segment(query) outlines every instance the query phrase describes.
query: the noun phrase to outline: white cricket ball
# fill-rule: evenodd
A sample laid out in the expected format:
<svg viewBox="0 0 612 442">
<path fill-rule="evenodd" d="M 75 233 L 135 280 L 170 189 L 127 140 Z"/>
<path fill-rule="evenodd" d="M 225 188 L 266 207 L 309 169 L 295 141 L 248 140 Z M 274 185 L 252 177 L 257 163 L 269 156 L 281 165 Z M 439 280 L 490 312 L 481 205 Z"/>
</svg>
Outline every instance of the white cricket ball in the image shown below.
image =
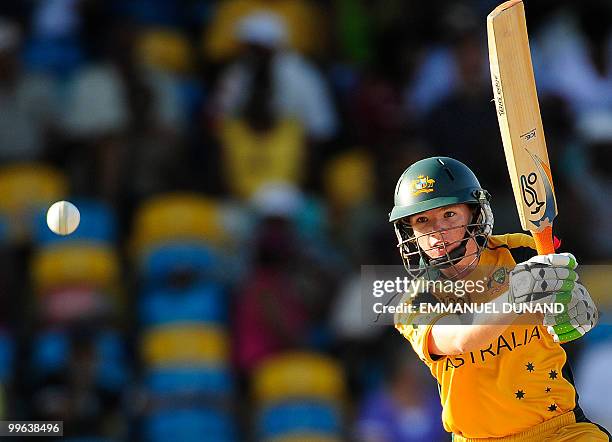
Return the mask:
<svg viewBox="0 0 612 442">
<path fill-rule="evenodd" d="M 74 232 L 78 227 L 80 220 L 80 214 L 76 206 L 67 201 L 59 201 L 50 206 L 47 212 L 47 223 L 50 230 L 59 235 L 65 236 Z"/>
</svg>

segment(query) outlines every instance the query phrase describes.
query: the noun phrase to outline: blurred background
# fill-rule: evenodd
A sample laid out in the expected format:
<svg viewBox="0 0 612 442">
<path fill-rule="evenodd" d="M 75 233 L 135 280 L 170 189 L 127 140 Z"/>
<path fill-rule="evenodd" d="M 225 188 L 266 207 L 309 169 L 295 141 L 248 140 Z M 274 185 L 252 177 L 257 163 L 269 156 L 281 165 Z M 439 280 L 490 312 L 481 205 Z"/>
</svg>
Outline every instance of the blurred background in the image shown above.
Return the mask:
<svg viewBox="0 0 612 442">
<path fill-rule="evenodd" d="M 367 325 L 361 320 L 360 264 L 399 264 L 393 229 L 387 222 L 396 180 L 410 163 L 430 155 L 449 155 L 469 164 L 492 195 L 497 234 L 520 230 L 495 116 L 486 49 L 486 16 L 498 1 L 328 0 L 24 0 L 0 3 L 0 329 L 0 418 L 61 420 L 71 441 L 450 441 L 442 429 L 435 381 L 394 328 Z M 582 264 L 611 263 L 612 57 L 612 2 L 605 0 L 525 1 L 537 82 L 560 212 L 555 228 L 562 250 L 573 252 Z M 612 430 L 612 382 L 607 370 L 612 361 L 612 331 L 604 324 L 569 348 L 586 415 Z M 45 212 L 51 202 L 70 199 L 82 212 L 77 233 L 61 239 L 46 228 Z M 607 273 L 592 271 L 591 279 L 606 289 Z"/>
</svg>

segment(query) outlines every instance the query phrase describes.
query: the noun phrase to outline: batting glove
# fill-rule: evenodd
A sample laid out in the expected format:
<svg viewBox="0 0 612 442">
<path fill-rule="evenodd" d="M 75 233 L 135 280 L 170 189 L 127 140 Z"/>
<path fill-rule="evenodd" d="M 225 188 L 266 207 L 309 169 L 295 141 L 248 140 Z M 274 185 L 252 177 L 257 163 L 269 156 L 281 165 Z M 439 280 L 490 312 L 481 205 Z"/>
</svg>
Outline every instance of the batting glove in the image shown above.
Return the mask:
<svg viewBox="0 0 612 442">
<path fill-rule="evenodd" d="M 551 334 L 555 342 L 563 343 L 577 339 L 583 336 L 597 324 L 598 320 L 598 311 L 586 288 L 581 283 L 577 283 L 572 291 L 572 297 L 568 305 L 566 305 L 563 313 L 557 315 L 553 314 L 544 314 L 544 325 L 547 326 L 548 333 Z"/>
<path fill-rule="evenodd" d="M 509 302 L 516 303 L 529 303 L 540 304 L 561 303 L 566 305 L 572 300 L 572 291 L 575 287 L 578 276 L 574 270 L 578 266 L 575 257 L 568 253 L 539 255 L 519 264 L 510 272 L 508 298 Z"/>
</svg>

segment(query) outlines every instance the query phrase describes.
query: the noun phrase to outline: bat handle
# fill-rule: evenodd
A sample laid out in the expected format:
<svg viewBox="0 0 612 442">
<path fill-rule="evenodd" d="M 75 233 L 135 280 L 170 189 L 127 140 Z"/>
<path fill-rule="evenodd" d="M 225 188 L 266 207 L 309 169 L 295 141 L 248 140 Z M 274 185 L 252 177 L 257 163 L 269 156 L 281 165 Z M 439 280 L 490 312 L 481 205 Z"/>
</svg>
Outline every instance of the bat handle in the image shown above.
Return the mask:
<svg viewBox="0 0 612 442">
<path fill-rule="evenodd" d="M 553 239 L 552 230 L 552 226 L 548 226 L 539 232 L 532 232 L 532 235 L 535 241 L 537 251 L 539 255 L 550 254 L 555 253 L 555 249 Z"/>
</svg>

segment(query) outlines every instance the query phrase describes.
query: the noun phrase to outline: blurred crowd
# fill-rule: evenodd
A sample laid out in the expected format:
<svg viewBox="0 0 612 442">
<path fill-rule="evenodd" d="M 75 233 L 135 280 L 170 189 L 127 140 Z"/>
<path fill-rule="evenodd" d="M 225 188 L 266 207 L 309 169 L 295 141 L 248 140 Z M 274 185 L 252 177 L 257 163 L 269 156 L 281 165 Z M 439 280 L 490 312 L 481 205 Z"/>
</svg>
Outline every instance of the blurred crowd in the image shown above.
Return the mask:
<svg viewBox="0 0 612 442">
<path fill-rule="evenodd" d="M 469 165 L 492 196 L 496 233 L 520 231 L 494 111 L 486 48 L 486 14 L 500 2 L 491 0 L 216 0 L 24 0 L 0 3 L 0 377 L 0 418 L 63 420 L 65 435 L 75 441 L 251 441 L 449 441 L 442 428 L 435 381 L 394 328 L 364 323 L 361 312 L 360 265 L 399 265 L 393 229 L 387 222 L 396 180 L 411 162 L 433 155 L 449 155 Z M 554 228 L 564 251 L 572 251 L 582 264 L 611 264 L 612 236 L 610 193 L 612 184 L 612 3 L 606 0 L 525 1 L 535 71 L 560 212 Z M 591 419 L 612 429 L 608 367 L 612 360 L 612 331 L 605 323 L 568 349 L 573 361 L 583 408 Z M 81 209 L 81 225 L 74 235 L 62 239 L 46 229 L 45 212 L 50 203 L 65 198 Z M 594 266 L 592 281 L 605 287 L 606 272 Z"/>
</svg>

